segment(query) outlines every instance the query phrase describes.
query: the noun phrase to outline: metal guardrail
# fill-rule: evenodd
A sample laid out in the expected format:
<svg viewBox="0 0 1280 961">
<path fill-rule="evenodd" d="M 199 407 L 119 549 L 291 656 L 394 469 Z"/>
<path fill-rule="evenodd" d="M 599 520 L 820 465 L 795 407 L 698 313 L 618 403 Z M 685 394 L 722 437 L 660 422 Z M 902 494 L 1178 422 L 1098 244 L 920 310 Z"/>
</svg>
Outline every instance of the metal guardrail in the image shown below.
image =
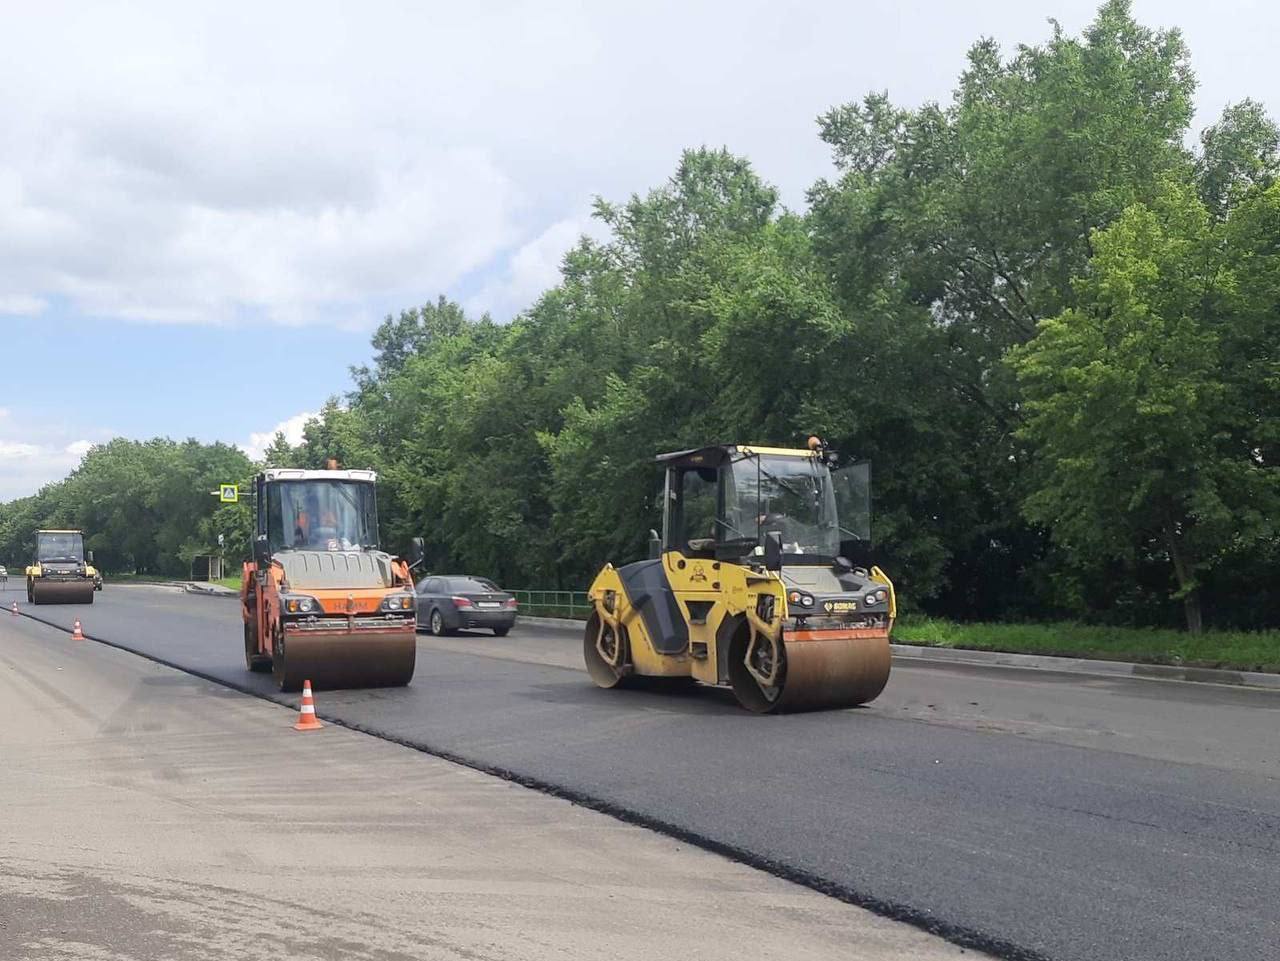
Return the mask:
<svg viewBox="0 0 1280 961">
<path fill-rule="evenodd" d="M 520 613 L 535 616 L 572 618 L 585 620 L 593 608 L 585 591 L 554 590 L 513 590 L 509 592 L 517 599 Z"/>
</svg>

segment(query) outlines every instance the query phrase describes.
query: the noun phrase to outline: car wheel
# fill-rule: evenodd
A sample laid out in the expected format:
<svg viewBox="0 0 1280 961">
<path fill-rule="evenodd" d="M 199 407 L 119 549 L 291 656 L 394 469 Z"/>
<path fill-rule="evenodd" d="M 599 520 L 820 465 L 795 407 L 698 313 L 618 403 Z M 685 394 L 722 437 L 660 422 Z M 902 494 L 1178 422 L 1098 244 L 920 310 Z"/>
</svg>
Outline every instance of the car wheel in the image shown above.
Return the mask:
<svg viewBox="0 0 1280 961">
<path fill-rule="evenodd" d="M 494 635 L 498 637 L 505 637 L 511 629 L 510 627 L 495 627 L 493 630 Z"/>
<path fill-rule="evenodd" d="M 429 631 L 434 636 L 444 636 L 445 632 L 443 616 L 439 609 L 436 608 L 432 610 L 429 621 Z"/>
</svg>

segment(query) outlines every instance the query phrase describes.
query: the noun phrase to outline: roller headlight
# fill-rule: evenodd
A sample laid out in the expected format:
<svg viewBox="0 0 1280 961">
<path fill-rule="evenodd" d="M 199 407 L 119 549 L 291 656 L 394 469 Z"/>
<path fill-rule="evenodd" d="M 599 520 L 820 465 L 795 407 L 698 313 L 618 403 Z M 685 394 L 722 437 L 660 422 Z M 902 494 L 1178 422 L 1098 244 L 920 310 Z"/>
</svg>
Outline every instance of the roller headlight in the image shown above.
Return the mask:
<svg viewBox="0 0 1280 961">
<path fill-rule="evenodd" d="M 865 604 L 870 605 L 874 605 L 878 601 L 877 593 L 873 592 L 867 594 L 863 599 Z"/>
<path fill-rule="evenodd" d="M 788 597 L 791 603 L 804 607 L 812 607 L 814 603 L 813 597 L 807 594 L 797 591 L 791 591 Z"/>
<path fill-rule="evenodd" d="M 413 610 L 414 606 L 414 595 L 409 593 L 387 595 L 383 600 L 381 604 L 382 610 L 387 611 L 403 612 Z"/>
<path fill-rule="evenodd" d="M 319 604 L 315 599 L 305 596 L 286 596 L 282 601 L 286 612 L 292 614 L 308 614 L 319 613 L 321 609 Z"/>
</svg>

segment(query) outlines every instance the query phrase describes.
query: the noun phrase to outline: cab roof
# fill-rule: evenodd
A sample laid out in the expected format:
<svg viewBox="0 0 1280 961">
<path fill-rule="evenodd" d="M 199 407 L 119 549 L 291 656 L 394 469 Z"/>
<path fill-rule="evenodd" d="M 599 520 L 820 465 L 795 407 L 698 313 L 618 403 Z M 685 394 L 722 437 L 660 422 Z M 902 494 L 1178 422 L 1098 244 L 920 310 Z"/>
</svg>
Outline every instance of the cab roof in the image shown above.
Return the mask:
<svg viewBox="0 0 1280 961">
<path fill-rule="evenodd" d="M 805 448 L 783 448 L 754 445 L 736 445 L 720 444 L 660 454 L 656 456 L 656 461 L 666 466 L 682 466 L 686 465 L 717 466 L 737 455 L 762 455 L 804 458 L 815 457 L 815 452 Z"/>
<path fill-rule="evenodd" d="M 285 481 L 342 480 L 355 482 L 372 483 L 376 482 L 377 476 L 375 471 L 355 469 L 319 470 L 284 468 L 268 468 L 261 473 L 266 482 Z"/>
</svg>

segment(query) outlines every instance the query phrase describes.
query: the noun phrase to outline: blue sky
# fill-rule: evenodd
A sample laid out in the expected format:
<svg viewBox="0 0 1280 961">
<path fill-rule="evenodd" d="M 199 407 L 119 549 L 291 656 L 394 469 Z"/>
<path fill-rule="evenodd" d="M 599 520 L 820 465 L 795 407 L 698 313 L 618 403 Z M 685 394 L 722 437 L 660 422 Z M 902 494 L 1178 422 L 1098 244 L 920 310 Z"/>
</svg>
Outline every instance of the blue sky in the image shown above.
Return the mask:
<svg viewBox="0 0 1280 961">
<path fill-rule="evenodd" d="M 369 358 L 368 335 L 384 313 L 446 295 L 506 321 L 555 281 L 560 257 L 591 224 L 591 198 L 620 199 L 663 182 L 687 146 L 723 146 L 748 156 L 792 208 L 803 207 L 805 189 L 831 169 L 814 121 L 827 108 L 882 88 L 903 105 L 948 98 L 970 43 L 986 34 L 1011 47 L 1048 37 L 1050 16 L 1074 33 L 1093 17 L 1094 0 L 828 0 L 708 0 L 455 4 L 318 0 L 261 5 L 235 1 L 204 7 L 158 2 L 118 6 L 0 1 L 7 39 L 0 69 L 0 352 L 0 500 L 27 494 L 74 469 L 87 445 L 115 436 L 218 439 L 251 447 L 349 387 L 348 368 Z M 1198 124 L 1211 123 L 1227 103 L 1249 96 L 1280 109 L 1280 83 L 1272 68 L 1280 7 L 1255 0 L 1136 0 L 1144 24 L 1183 28 L 1199 80 Z"/>
</svg>

